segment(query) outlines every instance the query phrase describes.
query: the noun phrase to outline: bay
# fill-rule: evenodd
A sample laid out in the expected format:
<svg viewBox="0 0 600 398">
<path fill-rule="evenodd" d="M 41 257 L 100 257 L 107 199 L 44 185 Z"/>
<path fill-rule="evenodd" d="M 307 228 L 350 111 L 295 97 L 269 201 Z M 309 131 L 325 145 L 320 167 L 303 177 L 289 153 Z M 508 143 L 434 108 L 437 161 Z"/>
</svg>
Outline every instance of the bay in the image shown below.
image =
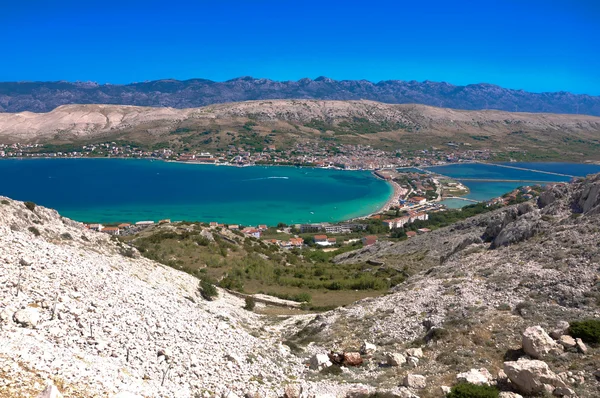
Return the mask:
<svg viewBox="0 0 600 398">
<path fill-rule="evenodd" d="M 244 225 L 317 222 L 334 222 L 367 215 L 380 209 L 392 194 L 392 187 L 387 183 L 374 177 L 370 172 L 286 167 L 267 167 L 257 166 L 241 168 L 209 165 L 187 164 L 137 159 L 11 159 L 0 161 L 0 195 L 35 203 L 57 209 L 62 215 L 79 221 L 108 223 L 163 219 L 231 223 Z"/>
<path fill-rule="evenodd" d="M 553 182 L 567 182 L 572 178 L 566 175 L 581 177 L 600 172 L 600 165 L 594 164 L 562 163 L 537 163 L 514 162 L 510 163 L 491 164 L 473 163 L 463 163 L 440 166 L 428 167 L 428 170 L 459 180 L 470 189 L 470 193 L 464 197 L 482 202 L 502 195 L 524 185 L 542 184 Z M 451 208 L 460 208 L 472 203 L 454 199 L 449 199 L 441 202 Z M 518 180 L 516 181 L 469 181 L 469 179 L 494 180 Z M 564 174 L 560 175 L 549 174 L 545 172 Z"/>
</svg>

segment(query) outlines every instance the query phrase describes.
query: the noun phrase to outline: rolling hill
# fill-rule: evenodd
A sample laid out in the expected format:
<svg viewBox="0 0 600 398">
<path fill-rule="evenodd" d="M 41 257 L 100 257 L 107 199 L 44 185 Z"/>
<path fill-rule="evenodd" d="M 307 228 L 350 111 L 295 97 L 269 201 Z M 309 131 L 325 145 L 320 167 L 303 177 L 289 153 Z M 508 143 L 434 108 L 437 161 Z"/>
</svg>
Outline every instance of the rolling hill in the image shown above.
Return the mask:
<svg viewBox="0 0 600 398">
<path fill-rule="evenodd" d="M 490 148 L 500 152 L 526 151 L 533 156 L 560 159 L 584 157 L 597 160 L 600 152 L 600 117 L 577 115 L 503 112 L 494 110 L 466 111 L 411 104 L 387 104 L 369 101 L 271 100 L 261 100 L 185 109 L 142 107 L 115 105 L 63 105 L 47 113 L 0 113 L 0 143 L 27 143 L 78 144 L 112 141 L 128 141 L 151 147 L 158 145 L 179 149 L 185 147 L 199 149 L 216 150 L 243 143 L 260 148 L 268 144 L 283 150 L 302 140 L 325 140 L 338 143 L 365 144 L 388 150 L 420 150 L 434 147 L 445 147 L 450 140 L 474 149 Z"/>
</svg>

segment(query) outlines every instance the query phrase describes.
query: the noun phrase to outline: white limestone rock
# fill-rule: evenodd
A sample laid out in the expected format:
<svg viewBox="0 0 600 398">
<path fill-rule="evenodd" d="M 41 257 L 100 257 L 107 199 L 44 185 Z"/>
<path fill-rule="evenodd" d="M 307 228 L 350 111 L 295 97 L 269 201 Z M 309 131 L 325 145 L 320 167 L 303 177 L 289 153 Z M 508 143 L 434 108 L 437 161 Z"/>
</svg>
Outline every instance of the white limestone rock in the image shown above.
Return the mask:
<svg viewBox="0 0 600 398">
<path fill-rule="evenodd" d="M 467 372 L 459 373 L 457 376 L 457 382 L 465 382 L 477 385 L 490 385 L 493 377 L 489 371 L 484 368 L 479 369 L 471 369 Z"/>
<path fill-rule="evenodd" d="M 41 315 L 39 309 L 35 307 L 28 306 L 24 309 L 15 312 L 13 316 L 13 320 L 18 324 L 24 327 L 31 328 L 36 328 L 41 319 Z"/>
<path fill-rule="evenodd" d="M 541 326 L 534 326 L 526 329 L 522 336 L 522 343 L 524 352 L 533 358 L 538 359 L 542 358 L 551 352 L 557 352 L 562 351 L 562 346 L 558 345 L 544 330 Z"/>
<path fill-rule="evenodd" d="M 574 338 L 568 335 L 563 335 L 559 337 L 558 341 L 563 347 L 568 348 L 572 348 L 576 346 L 576 342 Z"/>
<path fill-rule="evenodd" d="M 576 339 L 576 344 L 577 348 L 581 353 L 586 354 L 588 351 L 588 349 L 584 342 L 579 338 Z"/>
<path fill-rule="evenodd" d="M 422 348 L 411 348 L 406 350 L 406 355 L 409 356 L 418 358 L 422 358 L 423 357 L 423 353 Z"/>
<path fill-rule="evenodd" d="M 422 389 L 426 388 L 427 385 L 425 376 L 416 374 L 408 374 L 404 377 L 403 381 L 403 385 L 410 388 L 417 389 Z"/>
<path fill-rule="evenodd" d="M 405 356 L 399 353 L 391 353 L 387 352 L 389 353 L 385 353 L 386 361 L 387 365 L 392 366 L 403 366 L 407 361 Z"/>
<path fill-rule="evenodd" d="M 313 370 L 319 370 L 319 371 L 325 368 L 332 366 L 332 364 L 327 354 L 315 354 L 315 355 L 311 357 L 309 367 Z"/>
<path fill-rule="evenodd" d="M 552 390 L 557 387 L 566 387 L 565 383 L 553 372 L 549 368 L 545 361 L 521 359 L 517 361 L 504 362 L 504 370 L 510 380 L 517 389 L 523 394 L 532 395 L 541 393 L 548 390 L 547 385 Z"/>
</svg>

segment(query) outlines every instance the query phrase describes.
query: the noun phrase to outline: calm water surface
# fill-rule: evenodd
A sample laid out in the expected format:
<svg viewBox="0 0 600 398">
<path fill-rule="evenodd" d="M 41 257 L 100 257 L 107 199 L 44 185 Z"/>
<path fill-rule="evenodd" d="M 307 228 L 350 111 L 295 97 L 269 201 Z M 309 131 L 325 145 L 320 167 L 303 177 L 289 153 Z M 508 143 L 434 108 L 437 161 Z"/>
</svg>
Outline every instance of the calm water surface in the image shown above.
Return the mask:
<svg viewBox="0 0 600 398">
<path fill-rule="evenodd" d="M 362 216 L 378 210 L 393 193 L 389 184 L 372 176 L 370 172 L 284 167 L 233 167 L 171 163 L 159 161 L 115 159 L 10 159 L 0 161 L 0 194 L 19 200 L 28 200 L 56 209 L 64 216 L 84 222 L 130 222 L 168 218 L 175 220 L 216 221 L 244 225 L 336 221 Z"/>
</svg>

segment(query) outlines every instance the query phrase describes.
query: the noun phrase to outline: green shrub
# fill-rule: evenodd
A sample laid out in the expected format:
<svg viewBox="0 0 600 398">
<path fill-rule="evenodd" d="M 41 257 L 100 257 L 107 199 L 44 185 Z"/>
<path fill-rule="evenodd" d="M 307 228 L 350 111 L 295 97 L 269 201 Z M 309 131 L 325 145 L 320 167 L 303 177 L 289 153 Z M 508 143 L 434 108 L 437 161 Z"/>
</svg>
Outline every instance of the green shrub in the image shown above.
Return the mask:
<svg viewBox="0 0 600 398">
<path fill-rule="evenodd" d="M 35 207 L 36 209 L 36 204 L 34 202 L 28 201 L 26 202 L 24 202 L 25 207 L 31 211 L 34 211 Z"/>
<path fill-rule="evenodd" d="M 304 293 L 306 292 L 297 294 L 293 297 L 293 301 L 302 302 L 311 302 L 312 300 L 312 296 L 308 293 Z"/>
<path fill-rule="evenodd" d="M 36 236 L 36 237 L 41 235 L 40 231 L 35 227 L 29 227 L 28 230 Z"/>
<path fill-rule="evenodd" d="M 136 258 L 135 251 L 132 247 L 127 246 L 125 247 L 121 247 L 119 250 L 120 254 L 126 257 L 131 258 Z"/>
<path fill-rule="evenodd" d="M 600 344 L 600 320 L 592 319 L 587 320 L 579 321 L 572 322 L 570 325 L 569 334 L 576 338 L 581 338 L 585 342 L 595 344 Z"/>
<path fill-rule="evenodd" d="M 229 274 L 231 275 L 228 275 L 219 282 L 219 286 L 226 289 L 242 292 L 244 288 L 244 285 L 242 280 L 239 276 Z"/>
<path fill-rule="evenodd" d="M 71 234 L 69 233 L 63 233 L 62 235 L 61 233 L 61 238 L 65 240 L 73 240 L 73 238 Z"/>
<path fill-rule="evenodd" d="M 201 280 L 199 284 L 199 288 L 201 295 L 204 299 L 208 301 L 212 301 L 218 297 L 218 292 L 215 286 L 209 279 L 206 278 Z"/>
<path fill-rule="evenodd" d="M 11 203 L 7 200 L 2 200 L 1 203 L 3 205 L 8 205 Z"/>
<path fill-rule="evenodd" d="M 248 310 L 249 311 L 253 311 L 255 307 L 256 303 L 254 298 L 250 296 L 245 298 L 245 304 L 244 309 Z"/>
<path fill-rule="evenodd" d="M 450 392 L 447 396 L 447 398 L 499 398 L 499 392 L 496 388 L 491 386 L 477 385 L 469 383 L 460 383 L 453 386 Z"/>
</svg>

